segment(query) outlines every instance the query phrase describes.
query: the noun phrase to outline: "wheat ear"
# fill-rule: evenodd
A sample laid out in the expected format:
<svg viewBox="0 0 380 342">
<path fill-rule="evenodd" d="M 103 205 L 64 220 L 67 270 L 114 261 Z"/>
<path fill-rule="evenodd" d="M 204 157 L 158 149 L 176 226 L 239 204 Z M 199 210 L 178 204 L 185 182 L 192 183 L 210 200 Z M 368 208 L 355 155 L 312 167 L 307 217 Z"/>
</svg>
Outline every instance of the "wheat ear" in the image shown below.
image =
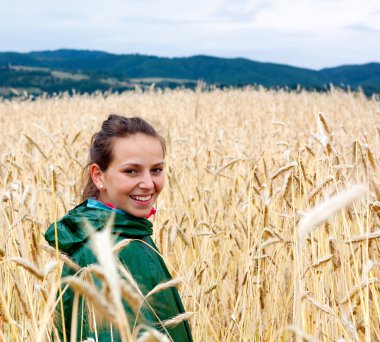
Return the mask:
<svg viewBox="0 0 380 342">
<path fill-rule="evenodd" d="M 117 254 L 123 249 L 129 245 L 133 240 L 134 239 L 123 239 L 123 240 L 114 245 L 112 249 L 115 254 Z"/>
<path fill-rule="evenodd" d="M 363 288 L 372 284 L 373 284 L 378 288 L 376 289 L 380 289 L 380 280 L 377 278 L 371 278 L 364 281 L 359 285 L 353 287 L 345 297 L 339 301 L 339 304 L 343 304 L 349 301 L 357 292 Z"/>
<path fill-rule="evenodd" d="M 180 278 L 176 278 L 169 281 L 162 283 L 159 284 L 152 289 L 146 296 L 147 297 L 151 296 L 155 294 L 171 287 L 175 287 L 182 283 L 183 281 L 184 280 Z"/>
<path fill-rule="evenodd" d="M 320 310 L 328 314 L 334 314 L 334 312 L 331 307 L 316 300 L 311 297 L 307 296 L 307 298 L 309 301 L 311 303 Z"/>
<path fill-rule="evenodd" d="M 163 326 L 167 328 L 176 326 L 186 320 L 187 320 L 195 314 L 194 312 L 187 312 L 178 315 L 170 319 L 166 320 L 162 322 Z"/>
<path fill-rule="evenodd" d="M 69 276 L 62 279 L 62 283 L 68 284 L 73 290 L 77 292 L 91 302 L 98 312 L 104 315 L 109 321 L 118 326 L 118 318 L 116 313 L 112 306 L 108 302 L 103 295 L 98 292 L 96 288 L 88 283 L 83 281 L 78 278 L 73 276 Z"/>
<path fill-rule="evenodd" d="M 331 198 L 323 202 L 319 205 L 310 210 L 300 221 L 298 225 L 298 240 L 301 241 L 307 236 L 307 234 L 317 226 L 330 218 L 333 214 L 339 210 L 344 208 L 350 204 L 350 203 L 359 198 L 364 194 L 366 190 L 363 185 L 358 184 L 345 190 Z"/>
<path fill-rule="evenodd" d="M 334 178 L 333 176 L 329 176 L 321 182 L 313 191 L 309 194 L 308 199 L 310 202 L 322 189 L 323 188 L 332 181 L 334 180 Z"/>
<path fill-rule="evenodd" d="M 41 280 L 43 280 L 45 276 L 44 272 L 38 269 L 38 268 L 35 264 L 28 260 L 20 257 L 15 257 L 8 260 L 14 262 L 18 265 L 22 267 L 30 273 L 34 275 L 36 277 Z"/>
<path fill-rule="evenodd" d="M 122 298 L 126 300 L 132 309 L 135 313 L 139 311 L 142 304 L 143 300 L 142 296 L 130 285 L 125 281 L 121 279 L 121 290 Z"/>
<path fill-rule="evenodd" d="M 113 224 L 114 218 L 113 214 L 108 221 L 105 228 L 101 231 L 95 231 L 94 229 L 88 221 L 85 221 L 85 224 L 90 236 L 91 247 L 99 263 L 102 268 L 110 290 L 113 302 L 116 306 L 120 304 L 121 294 L 120 279 L 119 274 L 117 269 L 115 257 L 113 253 L 113 244 L 111 235 L 111 231 Z"/>
<path fill-rule="evenodd" d="M 136 340 L 136 342 L 170 342 L 169 338 L 167 336 L 160 332 L 147 326 L 140 325 L 136 331 L 137 332 L 141 330 L 146 330 L 138 336 Z"/>
<path fill-rule="evenodd" d="M 66 254 L 60 251 L 59 254 L 59 259 L 63 262 L 70 268 L 74 271 L 77 272 L 82 268 L 77 264 L 70 259 Z M 39 244 L 40 248 L 41 248 L 46 252 L 52 256 L 55 257 L 56 255 L 56 249 L 50 246 L 43 244 Z"/>
<path fill-rule="evenodd" d="M 287 327 L 287 330 L 291 331 L 296 337 L 296 341 L 302 341 L 311 342 L 315 342 L 314 338 L 312 336 L 308 335 L 305 333 L 300 329 L 293 325 Z"/>
<path fill-rule="evenodd" d="M 328 135 L 332 134 L 331 133 L 326 121 L 325 117 L 324 117 L 323 113 L 320 112 L 318 115 L 319 122 L 321 126 L 320 125 L 321 134 L 323 130 L 327 135 Z"/>
<path fill-rule="evenodd" d="M 297 163 L 294 161 L 290 163 L 289 163 L 275 171 L 270 178 L 272 181 L 280 175 L 296 167 L 297 167 Z"/>
<path fill-rule="evenodd" d="M 380 238 L 380 230 L 376 230 L 378 231 L 367 233 L 361 234 L 354 237 L 347 241 L 346 242 L 347 244 L 355 242 L 358 242 L 370 240 Z"/>
</svg>

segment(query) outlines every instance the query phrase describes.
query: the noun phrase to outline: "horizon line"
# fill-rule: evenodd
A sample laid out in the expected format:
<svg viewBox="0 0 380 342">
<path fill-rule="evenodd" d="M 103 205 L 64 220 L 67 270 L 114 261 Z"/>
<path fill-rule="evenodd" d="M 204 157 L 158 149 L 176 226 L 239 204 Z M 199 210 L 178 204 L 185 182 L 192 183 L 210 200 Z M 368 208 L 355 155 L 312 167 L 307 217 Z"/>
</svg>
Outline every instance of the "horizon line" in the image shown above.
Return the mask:
<svg viewBox="0 0 380 342">
<path fill-rule="evenodd" d="M 212 55 L 204 54 L 198 54 L 182 56 L 168 56 L 160 55 L 146 54 L 138 52 L 124 53 L 108 52 L 110 51 L 92 49 L 64 48 L 59 48 L 55 49 L 44 49 L 40 50 L 18 51 L 13 51 L 9 50 L 5 51 L 0 50 L 0 53 L 12 53 L 25 54 L 45 52 L 67 51 L 90 52 L 98 52 L 111 55 L 120 56 L 136 55 L 148 57 L 164 58 L 171 59 L 180 59 L 198 57 L 207 57 L 219 59 L 231 60 L 242 59 L 257 63 L 266 64 L 272 64 L 292 67 L 294 68 L 310 70 L 316 71 L 320 71 L 326 69 L 331 69 L 340 67 L 351 66 L 361 66 L 371 64 L 380 64 L 380 61 L 370 61 L 363 63 L 359 63 L 341 64 L 333 66 L 319 68 L 303 67 L 291 64 L 274 62 L 268 61 L 262 61 L 256 60 L 246 57 L 239 56 L 233 57 L 224 57 Z"/>
</svg>

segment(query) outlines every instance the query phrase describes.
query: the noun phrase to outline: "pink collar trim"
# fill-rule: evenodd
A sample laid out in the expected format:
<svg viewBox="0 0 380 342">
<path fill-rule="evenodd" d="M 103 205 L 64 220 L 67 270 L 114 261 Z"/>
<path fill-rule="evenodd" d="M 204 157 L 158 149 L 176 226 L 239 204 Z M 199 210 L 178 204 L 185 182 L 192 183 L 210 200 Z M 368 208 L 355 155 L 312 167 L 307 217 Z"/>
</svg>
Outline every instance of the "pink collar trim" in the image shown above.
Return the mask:
<svg viewBox="0 0 380 342">
<path fill-rule="evenodd" d="M 146 220 L 147 219 L 153 215 L 155 215 L 157 211 L 154 207 L 152 207 L 150 213 L 146 216 Z M 102 203 L 111 208 L 116 210 L 117 208 L 116 206 L 111 203 L 107 202 L 102 202 Z"/>
</svg>

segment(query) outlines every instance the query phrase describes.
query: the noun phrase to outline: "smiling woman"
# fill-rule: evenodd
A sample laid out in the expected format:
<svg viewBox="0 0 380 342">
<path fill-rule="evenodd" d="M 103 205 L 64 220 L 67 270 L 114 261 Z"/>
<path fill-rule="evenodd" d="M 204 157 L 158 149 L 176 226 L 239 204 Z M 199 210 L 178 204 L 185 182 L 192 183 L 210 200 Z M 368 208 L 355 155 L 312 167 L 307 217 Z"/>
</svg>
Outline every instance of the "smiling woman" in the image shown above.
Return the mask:
<svg viewBox="0 0 380 342">
<path fill-rule="evenodd" d="M 89 234 L 86 228 L 87 221 L 96 230 L 102 230 L 113 214 L 112 234 L 117 243 L 127 239 L 133 240 L 118 255 L 120 261 L 133 277 L 144 296 L 149 296 L 137 311 L 125 300 L 123 305 L 132 333 L 138 324 L 143 324 L 159 330 L 173 341 L 193 341 L 187 320 L 180 319 L 175 326 L 165 326 L 164 322 L 185 313 L 177 288 L 169 286 L 160 292 L 153 289 L 162 283 L 170 281 L 171 277 L 162 258 L 150 236 L 152 232 L 152 223 L 147 219 L 154 210 L 153 206 L 164 186 L 165 142 L 149 124 L 140 118 L 127 118 L 111 114 L 103 124 L 101 130 L 93 136 L 90 151 L 90 161 L 85 169 L 88 178 L 83 194 L 84 201 L 47 229 L 45 236 L 50 245 L 57 246 L 83 268 L 98 262 L 89 245 Z M 95 337 L 99 341 L 119 341 L 124 333 L 109 325 L 93 324 L 87 310 L 83 310 L 83 299 L 79 307 L 75 303 L 73 290 L 69 289 L 62 296 L 63 316 L 58 309 L 57 329 L 61 339 L 82 340 Z M 75 274 L 69 267 L 63 267 L 62 278 Z"/>
<path fill-rule="evenodd" d="M 163 150 L 157 138 L 141 133 L 125 137 L 120 137 L 113 142 L 112 155 L 112 160 L 106 170 L 102 170 L 97 163 L 91 163 L 91 178 L 96 186 L 99 190 L 98 198 L 101 202 L 110 203 L 119 208 L 137 217 L 146 217 L 150 212 L 153 205 L 164 186 L 164 159 Z"/>
</svg>

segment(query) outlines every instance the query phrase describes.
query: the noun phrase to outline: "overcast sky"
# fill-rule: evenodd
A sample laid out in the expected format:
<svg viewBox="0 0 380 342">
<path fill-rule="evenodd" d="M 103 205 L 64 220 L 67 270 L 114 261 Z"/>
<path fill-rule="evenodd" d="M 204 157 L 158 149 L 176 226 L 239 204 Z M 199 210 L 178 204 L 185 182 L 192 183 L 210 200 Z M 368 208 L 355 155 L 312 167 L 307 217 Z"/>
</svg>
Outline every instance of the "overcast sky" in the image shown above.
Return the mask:
<svg viewBox="0 0 380 342">
<path fill-rule="evenodd" d="M 67 48 L 100 50 L 116 53 L 137 53 L 170 57 L 187 56 L 202 54 L 224 57 L 245 57 L 253 60 L 286 64 L 316 69 L 345 64 L 359 64 L 376 61 L 380 63 L 380 0 L 113 0 L 67 0 L 63 1 L 49 0 L 0 0 L 0 51 L 14 51 L 23 52 L 52 49 Z"/>
</svg>

